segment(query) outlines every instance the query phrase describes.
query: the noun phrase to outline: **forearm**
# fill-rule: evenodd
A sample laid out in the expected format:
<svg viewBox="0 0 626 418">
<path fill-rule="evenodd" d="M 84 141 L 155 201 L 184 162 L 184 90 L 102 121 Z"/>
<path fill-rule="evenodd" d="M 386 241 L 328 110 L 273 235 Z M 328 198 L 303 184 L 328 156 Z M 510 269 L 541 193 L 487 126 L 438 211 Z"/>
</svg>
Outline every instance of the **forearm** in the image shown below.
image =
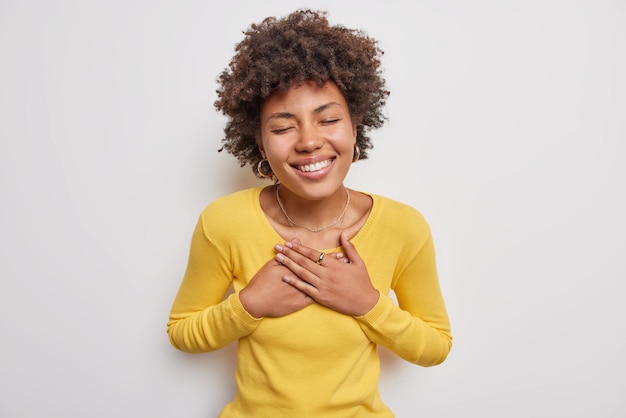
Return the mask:
<svg viewBox="0 0 626 418">
<path fill-rule="evenodd" d="M 356 318 L 364 332 L 370 340 L 390 350 L 407 361 L 423 366 L 431 366 L 439 364 L 445 360 L 451 348 L 452 342 L 449 324 L 445 312 L 438 317 L 430 318 L 428 322 L 421 318 L 412 315 L 407 311 L 401 309 L 387 296 L 381 294 L 379 301 L 372 310 L 363 316 Z"/>
<path fill-rule="evenodd" d="M 199 311 L 189 312 L 173 309 L 169 320 L 167 329 L 171 344 L 179 350 L 192 353 L 214 351 L 238 339 L 250 334 L 257 327 L 261 320 L 253 317 L 245 311 L 238 298 L 238 294 L 232 294 L 218 304 L 211 306 Z"/>
</svg>

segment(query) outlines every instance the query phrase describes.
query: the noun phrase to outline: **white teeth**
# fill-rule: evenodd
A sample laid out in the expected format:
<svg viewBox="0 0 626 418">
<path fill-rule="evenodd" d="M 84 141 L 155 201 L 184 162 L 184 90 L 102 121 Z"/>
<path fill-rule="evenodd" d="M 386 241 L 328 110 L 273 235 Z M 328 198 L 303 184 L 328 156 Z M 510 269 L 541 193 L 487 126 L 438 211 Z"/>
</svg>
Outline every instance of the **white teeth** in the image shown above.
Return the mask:
<svg viewBox="0 0 626 418">
<path fill-rule="evenodd" d="M 326 160 L 324 161 L 315 163 L 315 164 L 306 165 L 302 166 L 298 166 L 298 170 L 305 172 L 312 172 L 320 170 L 330 165 L 330 160 Z"/>
</svg>

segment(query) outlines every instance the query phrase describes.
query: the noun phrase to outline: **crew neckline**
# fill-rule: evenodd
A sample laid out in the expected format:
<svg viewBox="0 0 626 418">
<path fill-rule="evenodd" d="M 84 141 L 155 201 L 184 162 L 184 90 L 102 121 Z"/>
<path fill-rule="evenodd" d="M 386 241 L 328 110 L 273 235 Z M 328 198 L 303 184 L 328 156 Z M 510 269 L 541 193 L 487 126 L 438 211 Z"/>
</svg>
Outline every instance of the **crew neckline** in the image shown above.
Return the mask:
<svg viewBox="0 0 626 418">
<path fill-rule="evenodd" d="M 271 186 L 261 186 L 250 189 L 250 196 L 260 224 L 281 242 L 285 240 L 272 225 L 261 206 L 260 199 L 261 192 L 266 188 Z M 355 190 L 355 192 L 364 194 L 372 199 L 372 207 L 363 226 L 358 231 L 350 240 L 353 244 L 357 244 L 371 227 L 375 219 L 378 215 L 382 202 L 378 195 L 363 192 Z M 318 251 L 327 252 L 334 252 L 340 250 L 340 246 L 324 249 L 317 249 Z"/>
</svg>

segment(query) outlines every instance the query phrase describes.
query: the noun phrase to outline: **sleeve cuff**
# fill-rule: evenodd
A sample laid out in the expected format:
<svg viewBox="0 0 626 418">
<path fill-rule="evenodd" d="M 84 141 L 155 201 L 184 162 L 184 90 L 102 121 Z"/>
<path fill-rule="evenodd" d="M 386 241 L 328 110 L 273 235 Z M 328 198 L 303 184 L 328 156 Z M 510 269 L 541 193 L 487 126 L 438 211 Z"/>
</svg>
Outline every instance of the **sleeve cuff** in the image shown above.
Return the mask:
<svg viewBox="0 0 626 418">
<path fill-rule="evenodd" d="M 235 292 L 229 296 L 229 301 L 232 309 L 235 316 L 239 319 L 247 326 L 254 328 L 258 325 L 263 318 L 256 318 L 247 312 L 241 303 L 239 297 L 239 292 Z"/>
<path fill-rule="evenodd" d="M 371 325 L 375 325 L 378 323 L 383 321 L 392 309 L 393 301 L 387 296 L 381 293 L 377 303 L 374 306 L 369 312 L 362 316 L 354 317 L 359 321 Z"/>
</svg>

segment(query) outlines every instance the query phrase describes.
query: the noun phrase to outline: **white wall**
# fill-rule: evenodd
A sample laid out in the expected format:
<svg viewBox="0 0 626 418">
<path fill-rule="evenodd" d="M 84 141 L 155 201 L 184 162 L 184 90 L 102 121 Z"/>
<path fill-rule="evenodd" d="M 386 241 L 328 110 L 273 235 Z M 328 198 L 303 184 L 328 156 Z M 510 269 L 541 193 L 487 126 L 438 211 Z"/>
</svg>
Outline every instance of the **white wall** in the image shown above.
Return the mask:
<svg viewBox="0 0 626 418">
<path fill-rule="evenodd" d="M 376 133 L 371 161 L 357 163 L 347 182 L 350 186 L 402 200 L 419 208 L 430 221 L 436 240 L 441 281 L 452 320 L 455 344 L 446 364 L 425 370 L 384 355 L 383 396 L 400 417 L 626 417 L 625 305 L 621 288 L 626 275 L 625 167 L 626 113 L 626 5 L 622 0 L 430 1 L 378 1 L 312 2 L 313 7 L 328 8 L 332 21 L 365 29 L 381 41 L 389 87 L 388 126 Z M 224 120 L 213 111 L 215 77 L 226 65 L 247 24 L 306 5 L 303 1 L 240 2 L 117 0 L 105 2 L 60 0 L 0 2 L 0 260 L 0 315 L 3 319 L 0 353 L 1 417 L 214 417 L 232 394 L 233 349 L 195 356 L 176 352 L 168 343 L 164 325 L 183 272 L 192 228 L 201 209 L 216 197 L 257 183 L 248 168 L 240 169 L 232 156 L 217 152 Z"/>
</svg>

